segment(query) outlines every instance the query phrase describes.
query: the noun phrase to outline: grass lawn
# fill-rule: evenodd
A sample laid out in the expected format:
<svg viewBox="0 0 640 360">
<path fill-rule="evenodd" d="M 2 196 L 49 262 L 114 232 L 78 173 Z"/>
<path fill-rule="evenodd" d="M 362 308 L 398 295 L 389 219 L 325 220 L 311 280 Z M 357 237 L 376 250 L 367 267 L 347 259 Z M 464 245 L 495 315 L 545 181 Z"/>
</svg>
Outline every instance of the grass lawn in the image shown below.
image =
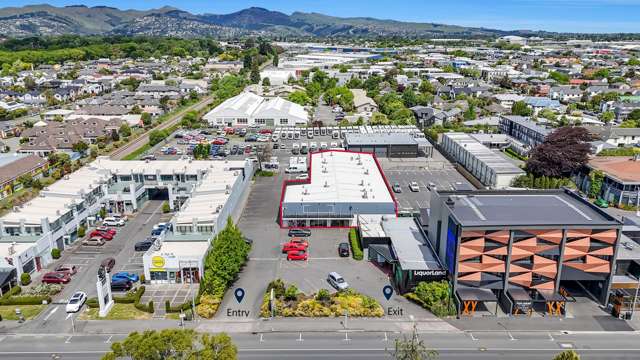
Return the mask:
<svg viewBox="0 0 640 360">
<path fill-rule="evenodd" d="M 19 320 L 15 313 L 15 309 L 19 308 L 26 320 L 32 319 L 37 316 L 40 312 L 46 308 L 46 305 L 4 305 L 0 307 L 0 314 L 3 320 Z"/>
<path fill-rule="evenodd" d="M 121 304 L 115 303 L 111 309 L 111 310 L 107 316 L 103 318 L 99 317 L 99 308 L 89 308 L 81 313 L 78 318 L 80 320 L 144 320 L 151 319 L 152 314 L 138 310 L 133 304 Z"/>
</svg>

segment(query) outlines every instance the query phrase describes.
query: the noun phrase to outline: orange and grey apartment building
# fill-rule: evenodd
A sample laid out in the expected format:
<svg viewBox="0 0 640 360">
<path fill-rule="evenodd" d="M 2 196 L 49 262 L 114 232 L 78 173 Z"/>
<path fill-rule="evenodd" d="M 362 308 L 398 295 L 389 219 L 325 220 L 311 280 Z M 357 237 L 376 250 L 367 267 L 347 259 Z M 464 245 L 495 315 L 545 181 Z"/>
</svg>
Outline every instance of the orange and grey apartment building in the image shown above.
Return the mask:
<svg viewBox="0 0 640 360">
<path fill-rule="evenodd" d="M 590 294 L 603 304 L 607 303 L 611 289 L 617 251 L 623 224 L 568 189 L 548 190 L 439 191 L 435 188 L 431 193 L 431 204 L 428 216 L 428 238 L 436 252 L 450 273 L 454 296 L 457 301 L 460 315 L 474 315 L 477 303 L 483 303 L 486 309 L 500 306 L 507 314 L 520 314 L 532 311 L 535 305 L 554 315 L 564 315 L 568 289 L 579 289 Z"/>
</svg>

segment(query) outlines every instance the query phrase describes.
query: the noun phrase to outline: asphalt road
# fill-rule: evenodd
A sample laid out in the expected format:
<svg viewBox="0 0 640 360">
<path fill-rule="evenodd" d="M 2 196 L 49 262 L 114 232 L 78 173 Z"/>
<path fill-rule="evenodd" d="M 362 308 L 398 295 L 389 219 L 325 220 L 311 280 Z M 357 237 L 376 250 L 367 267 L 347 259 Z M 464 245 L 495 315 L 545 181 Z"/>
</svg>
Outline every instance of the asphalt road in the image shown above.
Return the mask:
<svg viewBox="0 0 640 360">
<path fill-rule="evenodd" d="M 640 355 L 640 347 L 636 343 L 639 335 L 635 333 L 590 333 L 570 334 L 538 332 L 518 333 L 493 332 L 491 333 L 424 333 L 419 336 L 426 346 L 437 351 L 440 359 L 506 359 L 549 360 L 562 351 L 568 349 L 576 350 L 583 360 L 600 359 L 637 359 Z M 275 333 L 253 334 L 230 334 L 238 348 L 239 359 L 352 359 L 356 358 L 369 359 L 391 359 L 396 339 L 404 337 L 400 334 L 384 333 L 361 333 L 355 332 L 345 333 L 331 332 L 327 333 Z M 112 343 L 124 339 L 125 335 L 79 335 L 71 336 L 63 334 L 51 335 L 24 334 L 19 336 L 13 335 L 0 335 L 0 359 L 98 359 L 108 350 Z"/>
<path fill-rule="evenodd" d="M 87 247 L 80 245 L 78 240 L 74 247 L 63 252 L 61 259 L 49 268 L 53 268 L 58 264 L 72 264 L 78 266 L 78 272 L 69 284 L 65 285 L 62 292 L 54 297 L 53 303 L 49 306 L 35 319 L 26 323 L 21 331 L 32 331 L 54 333 L 62 331 L 71 331 L 71 319 L 65 311 L 65 305 L 68 298 L 76 291 L 85 291 L 90 298 L 96 295 L 96 275 L 101 260 L 108 257 L 113 257 L 117 260 L 112 273 L 123 271 L 133 272 L 140 275 L 143 271 L 142 258 L 142 252 L 135 253 L 133 246 L 135 242 L 142 240 L 151 232 L 153 225 L 159 222 L 162 215 L 161 208 L 163 201 L 153 200 L 147 202 L 135 217 L 131 218 L 123 228 L 119 228 L 116 237 L 101 247 Z"/>
</svg>

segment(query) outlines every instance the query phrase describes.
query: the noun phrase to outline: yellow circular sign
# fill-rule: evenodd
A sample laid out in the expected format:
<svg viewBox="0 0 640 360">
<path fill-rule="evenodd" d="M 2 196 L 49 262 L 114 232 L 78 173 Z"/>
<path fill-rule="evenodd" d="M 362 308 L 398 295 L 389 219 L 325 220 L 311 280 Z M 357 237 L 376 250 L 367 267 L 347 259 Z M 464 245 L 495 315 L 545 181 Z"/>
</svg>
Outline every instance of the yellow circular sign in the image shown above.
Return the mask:
<svg viewBox="0 0 640 360">
<path fill-rule="evenodd" d="M 164 267 L 165 263 L 165 259 L 163 257 L 159 256 L 154 256 L 152 259 L 152 263 L 153 267 L 160 268 Z"/>
</svg>

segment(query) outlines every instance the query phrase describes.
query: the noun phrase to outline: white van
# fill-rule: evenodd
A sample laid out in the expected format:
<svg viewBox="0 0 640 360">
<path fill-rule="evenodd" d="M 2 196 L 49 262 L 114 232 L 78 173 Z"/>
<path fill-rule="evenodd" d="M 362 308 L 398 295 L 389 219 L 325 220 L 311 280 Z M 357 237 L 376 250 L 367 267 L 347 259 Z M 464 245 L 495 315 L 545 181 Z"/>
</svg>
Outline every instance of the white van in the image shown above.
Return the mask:
<svg viewBox="0 0 640 360">
<path fill-rule="evenodd" d="M 325 142 L 321 142 L 320 145 L 320 149 L 324 150 L 328 149 L 328 144 Z"/>
<path fill-rule="evenodd" d="M 306 164 L 290 164 L 290 166 L 289 167 L 285 169 L 285 173 L 306 173 L 307 171 L 307 169 Z"/>
</svg>

